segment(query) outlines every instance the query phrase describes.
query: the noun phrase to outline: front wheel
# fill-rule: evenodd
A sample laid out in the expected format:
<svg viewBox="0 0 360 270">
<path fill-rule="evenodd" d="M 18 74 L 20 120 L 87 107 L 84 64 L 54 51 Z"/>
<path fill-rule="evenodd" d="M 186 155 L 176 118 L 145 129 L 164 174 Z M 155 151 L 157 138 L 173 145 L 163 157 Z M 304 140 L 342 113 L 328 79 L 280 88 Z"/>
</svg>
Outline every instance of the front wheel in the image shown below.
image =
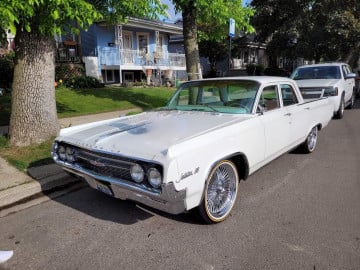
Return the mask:
<svg viewBox="0 0 360 270">
<path fill-rule="evenodd" d="M 344 96 L 342 96 L 340 101 L 339 108 L 335 115 L 335 118 L 340 119 L 342 119 L 344 114 L 345 105 Z"/>
<path fill-rule="evenodd" d="M 198 208 L 200 215 L 206 223 L 210 224 L 214 223 L 218 223 L 226 219 L 229 215 L 235 203 L 237 196 L 239 183 L 239 179 L 236 167 L 231 161 L 227 160 L 223 160 L 216 164 L 216 165 L 211 171 L 207 179 L 202 200 Z"/>
</svg>

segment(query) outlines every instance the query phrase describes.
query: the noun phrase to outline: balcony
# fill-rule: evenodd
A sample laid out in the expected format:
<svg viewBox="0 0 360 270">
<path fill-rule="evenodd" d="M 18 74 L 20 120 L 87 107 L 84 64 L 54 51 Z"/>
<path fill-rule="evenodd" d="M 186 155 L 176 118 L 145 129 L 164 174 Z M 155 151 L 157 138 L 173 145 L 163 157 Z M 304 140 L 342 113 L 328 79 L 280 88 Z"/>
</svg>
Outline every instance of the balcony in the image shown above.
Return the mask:
<svg viewBox="0 0 360 270">
<path fill-rule="evenodd" d="M 108 69 L 119 68 L 120 64 L 122 69 L 136 70 L 149 69 L 163 69 L 184 70 L 186 69 L 185 54 L 174 53 L 170 53 L 166 51 L 159 53 L 155 52 L 151 53 L 143 53 L 136 50 L 128 50 L 124 49 L 119 51 L 119 49 L 115 47 L 98 47 L 98 56 L 100 64 L 103 69 Z"/>
<path fill-rule="evenodd" d="M 78 44 L 74 41 L 66 41 L 61 43 L 57 43 L 56 58 L 56 62 L 59 63 L 80 63 L 79 50 Z"/>
</svg>

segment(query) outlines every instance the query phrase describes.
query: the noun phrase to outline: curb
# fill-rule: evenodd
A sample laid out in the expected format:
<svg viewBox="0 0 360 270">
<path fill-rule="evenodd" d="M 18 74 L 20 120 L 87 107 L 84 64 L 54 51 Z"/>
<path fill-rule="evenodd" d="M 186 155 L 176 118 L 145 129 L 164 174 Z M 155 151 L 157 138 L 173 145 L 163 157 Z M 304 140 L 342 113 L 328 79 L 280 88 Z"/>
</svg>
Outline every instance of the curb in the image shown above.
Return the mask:
<svg viewBox="0 0 360 270">
<path fill-rule="evenodd" d="M 0 217 L 4 216 L 15 211 L 15 212 L 22 207 L 25 208 L 35 204 L 37 202 L 42 202 L 62 195 L 68 192 L 85 187 L 86 183 L 80 179 L 69 175 L 59 166 L 54 163 L 30 168 L 28 169 L 26 174 L 15 169 L 0 157 L 0 177 L 5 180 L 0 183 Z M 133 111 L 141 111 L 141 108 L 132 108 L 127 110 L 117 111 L 81 116 L 58 119 L 61 127 L 71 126 L 114 118 L 121 116 Z M 8 126 L 0 126 L 0 135 L 8 132 Z"/>
<path fill-rule="evenodd" d="M 4 210 L 12 207 L 16 205 L 21 204 L 33 199 L 44 195 L 48 195 L 53 192 L 71 187 L 73 185 L 80 183 L 81 181 L 80 179 L 73 177 L 69 175 L 58 166 L 55 164 L 50 164 L 32 168 L 31 167 L 28 171 L 29 174 L 34 180 L 3 190 L 0 193 L 0 212 Z"/>
</svg>

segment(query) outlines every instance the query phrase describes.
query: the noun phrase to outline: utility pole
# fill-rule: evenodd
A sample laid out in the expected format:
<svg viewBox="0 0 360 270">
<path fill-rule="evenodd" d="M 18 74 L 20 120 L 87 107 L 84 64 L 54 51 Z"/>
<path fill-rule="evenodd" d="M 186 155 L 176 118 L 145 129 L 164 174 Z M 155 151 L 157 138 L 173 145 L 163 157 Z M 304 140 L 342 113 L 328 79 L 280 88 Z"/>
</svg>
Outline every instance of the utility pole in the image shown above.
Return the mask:
<svg viewBox="0 0 360 270">
<path fill-rule="evenodd" d="M 229 60 L 228 67 L 228 71 L 230 71 L 231 67 L 231 47 L 232 37 L 236 36 L 235 35 L 235 20 L 231 18 L 230 17 L 229 24 L 229 50 L 228 54 Z"/>
</svg>

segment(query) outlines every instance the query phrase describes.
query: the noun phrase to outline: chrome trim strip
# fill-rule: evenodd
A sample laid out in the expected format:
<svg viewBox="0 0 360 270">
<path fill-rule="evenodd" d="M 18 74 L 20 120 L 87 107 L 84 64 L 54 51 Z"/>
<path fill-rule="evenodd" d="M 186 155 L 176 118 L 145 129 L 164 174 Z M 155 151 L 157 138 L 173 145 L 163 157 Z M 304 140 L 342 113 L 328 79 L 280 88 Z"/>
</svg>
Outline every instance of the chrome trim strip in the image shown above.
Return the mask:
<svg viewBox="0 0 360 270">
<path fill-rule="evenodd" d="M 98 149 L 89 147 L 82 145 L 78 145 L 62 140 L 57 140 L 53 142 L 59 144 L 63 144 L 87 151 L 87 153 L 91 152 L 95 154 L 97 153 L 106 155 L 107 156 L 112 156 L 116 158 L 117 157 L 120 159 L 134 160 L 134 162 L 139 161 L 140 161 L 161 166 L 162 166 L 162 164 L 158 162 L 153 160 L 147 159 L 131 156 L 127 156 L 120 154 L 122 153 L 117 153 L 105 151 Z"/>
<path fill-rule="evenodd" d="M 109 161 L 116 163 L 120 163 L 120 162 L 128 165 L 132 165 L 136 164 L 135 162 L 131 162 L 124 160 L 112 158 L 111 157 L 101 156 L 101 154 L 99 154 L 93 153 L 87 150 L 84 150 L 85 153 L 83 155 L 83 151 L 76 150 L 79 152 L 79 156 L 78 154 L 77 157 L 82 159 L 85 160 L 91 160 L 84 156 L 85 155 L 91 156 L 98 159 L 101 159 Z"/>
<path fill-rule="evenodd" d="M 125 180 L 117 179 L 95 174 L 92 172 L 88 171 L 83 168 L 73 167 L 72 164 L 56 160 L 56 163 L 62 166 L 66 170 L 82 177 L 92 188 L 97 189 L 97 181 L 101 181 L 101 183 L 107 183 L 113 192 L 115 198 L 118 198 L 124 200 L 132 200 L 171 214 L 180 214 L 186 210 L 185 202 L 186 194 L 186 189 L 178 191 L 175 188 L 173 183 L 163 184 L 161 186 L 161 190 L 154 189 L 135 183 L 131 183 Z"/>
</svg>

